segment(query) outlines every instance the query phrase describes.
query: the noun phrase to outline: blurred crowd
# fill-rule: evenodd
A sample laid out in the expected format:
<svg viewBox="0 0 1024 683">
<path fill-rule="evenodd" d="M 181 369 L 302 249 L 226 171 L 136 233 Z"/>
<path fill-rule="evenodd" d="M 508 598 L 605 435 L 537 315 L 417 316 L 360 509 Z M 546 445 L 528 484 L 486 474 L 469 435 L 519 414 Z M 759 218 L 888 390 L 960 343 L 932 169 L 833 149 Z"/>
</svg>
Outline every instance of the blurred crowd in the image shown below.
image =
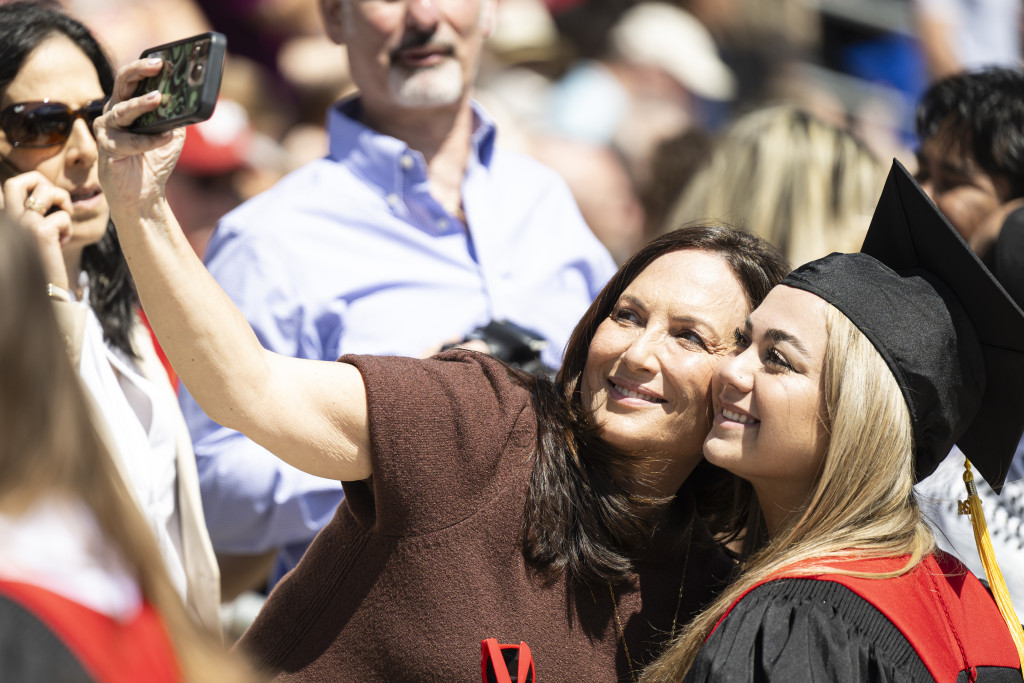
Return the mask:
<svg viewBox="0 0 1024 683">
<path fill-rule="evenodd" d="M 1020 4 L 1012 1 L 899 0 L 847 2 L 791 0 L 679 0 L 675 2 L 612 0 L 498 0 L 495 30 L 485 45 L 475 95 L 498 124 L 498 146 L 526 152 L 557 170 L 567 181 L 588 224 L 620 264 L 649 237 L 704 213 L 697 208 L 715 207 L 715 216 L 741 226 L 772 209 L 753 197 L 746 209 L 731 198 L 679 198 L 701 166 L 736 167 L 710 151 L 717 146 L 734 159 L 745 142 L 761 145 L 764 160 L 776 149 L 802 156 L 775 167 L 750 165 L 749 174 L 761 173 L 793 186 L 828 182 L 831 155 L 841 155 L 860 184 L 847 197 L 855 214 L 868 215 L 890 158 L 897 157 L 914 170 L 913 108 L 930 80 L 967 67 L 1020 64 Z M 118 0 L 64 0 L 61 4 L 91 27 L 119 66 L 148 47 L 211 29 L 227 35 L 229 50 L 220 106 L 212 122 L 193 128 L 171 190 L 173 203 L 200 254 L 215 220 L 234 204 L 265 189 L 286 173 L 327 152 L 324 116 L 329 104 L 354 90 L 343 48 L 325 37 L 317 0 L 149 0 L 129 3 Z M 843 226 L 835 238 L 801 232 L 803 246 L 788 253 L 800 263 L 833 249 L 857 244 L 856 228 Z M 790 119 L 799 112 L 808 114 L 818 132 L 796 132 Z M 765 111 L 739 124 L 739 118 L 770 105 L 778 118 Z M 873 179 L 851 156 L 876 165 Z M 850 216 L 845 204 L 831 215 Z"/>
</svg>

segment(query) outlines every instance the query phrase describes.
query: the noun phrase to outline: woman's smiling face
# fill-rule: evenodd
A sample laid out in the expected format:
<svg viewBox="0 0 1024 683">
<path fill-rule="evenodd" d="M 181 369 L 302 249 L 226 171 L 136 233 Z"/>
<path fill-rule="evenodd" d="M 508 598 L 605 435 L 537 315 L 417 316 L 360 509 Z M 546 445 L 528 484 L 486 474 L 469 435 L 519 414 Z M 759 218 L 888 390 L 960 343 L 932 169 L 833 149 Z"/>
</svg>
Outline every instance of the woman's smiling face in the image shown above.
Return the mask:
<svg viewBox="0 0 1024 683">
<path fill-rule="evenodd" d="M 826 413 L 821 377 L 828 337 L 825 320 L 825 302 L 813 294 L 786 286 L 778 286 L 736 331 L 736 350 L 718 366 L 713 383 L 715 419 L 704 447 L 705 458 L 752 483 L 767 517 L 771 516 L 771 507 L 793 509 L 806 501 L 819 472 L 828 443 L 828 432 L 825 422 Z"/>
<path fill-rule="evenodd" d="M 733 332 L 749 312 L 745 292 L 727 262 L 716 254 L 702 250 L 688 249 L 665 254 L 652 262 L 626 287 L 607 318 L 600 323 L 590 344 L 581 385 L 583 404 L 590 408 L 605 440 L 624 451 L 658 456 L 673 469 L 668 488 L 673 492 L 700 458 L 701 448 L 711 420 L 710 381 L 717 363 L 731 347 Z"/>
</svg>

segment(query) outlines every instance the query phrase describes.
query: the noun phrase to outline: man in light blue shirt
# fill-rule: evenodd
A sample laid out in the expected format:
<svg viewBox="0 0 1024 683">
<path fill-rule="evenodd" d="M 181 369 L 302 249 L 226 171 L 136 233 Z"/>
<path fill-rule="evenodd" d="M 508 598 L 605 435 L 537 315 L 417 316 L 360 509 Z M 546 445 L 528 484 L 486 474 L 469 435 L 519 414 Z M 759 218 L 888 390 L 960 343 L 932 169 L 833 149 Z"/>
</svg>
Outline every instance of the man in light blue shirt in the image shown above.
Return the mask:
<svg viewBox="0 0 1024 683">
<path fill-rule="evenodd" d="M 534 331 L 549 341 L 541 360 L 556 368 L 572 328 L 615 269 L 612 259 L 585 225 L 563 180 L 530 158 L 496 149 L 494 123 L 468 96 L 483 42 L 490 30 L 495 0 L 322 0 L 327 34 L 348 48 L 350 68 L 361 95 L 340 102 L 328 113 L 329 155 L 302 168 L 223 218 L 209 244 L 206 266 L 246 316 L 266 348 L 301 358 L 333 360 L 345 353 L 422 355 L 493 320 L 507 320 Z M 240 434 L 212 423 L 184 390 L 180 401 L 194 439 L 205 513 L 214 547 L 220 555 L 254 555 L 279 550 L 274 579 L 292 567 L 343 498 L 340 483 L 311 476 L 287 465 Z"/>
</svg>

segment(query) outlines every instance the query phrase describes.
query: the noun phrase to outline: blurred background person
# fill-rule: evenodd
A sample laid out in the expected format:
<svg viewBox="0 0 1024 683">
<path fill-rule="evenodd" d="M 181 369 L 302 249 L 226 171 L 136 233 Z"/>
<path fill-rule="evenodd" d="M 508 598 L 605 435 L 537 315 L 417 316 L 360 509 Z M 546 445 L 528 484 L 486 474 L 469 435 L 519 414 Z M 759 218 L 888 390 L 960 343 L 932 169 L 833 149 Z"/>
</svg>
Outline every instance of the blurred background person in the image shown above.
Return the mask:
<svg viewBox="0 0 1024 683">
<path fill-rule="evenodd" d="M 48 283 L 32 236 L 0 213 L 0 358 L 0 491 L 0 672 L 7 683 L 149 681 L 156 682 L 197 681 L 233 682 L 252 679 L 244 665 L 223 651 L 217 640 L 195 629 L 167 572 L 161 554 L 96 426 L 90 403 L 67 356 L 66 342 L 45 292 Z"/>
<path fill-rule="evenodd" d="M 737 87 L 735 75 L 721 59 L 715 41 L 701 22 L 680 7 L 660 2 L 640 2 L 623 12 L 608 31 L 604 52 L 595 58 L 576 61 L 554 85 L 548 97 L 549 134 L 615 147 L 626 162 L 630 174 L 640 183 L 645 182 L 651 156 L 660 142 L 693 126 L 709 127 L 722 116 L 721 106 L 735 98 Z"/>
<path fill-rule="evenodd" d="M 1024 73 L 1021 69 L 995 68 L 974 72 L 957 74 L 938 81 L 925 92 L 918 106 L 916 124 L 919 141 L 916 176 L 921 185 L 958 232 L 982 258 L 986 258 L 998 239 L 1006 217 L 1024 203 Z M 997 277 L 1010 274 L 996 272 Z"/>
<path fill-rule="evenodd" d="M 933 84 L 922 98 L 917 111 L 917 127 L 920 140 L 917 177 L 922 187 L 958 232 L 986 264 L 1016 303 L 1024 309 L 1024 98 L 1024 72 L 1018 69 L 995 68 L 952 75 Z M 976 476 L 977 491 L 983 502 L 994 548 L 1019 616 L 1024 620 L 1024 441 L 1010 464 L 1002 494 L 998 496 L 982 477 Z M 975 574 L 983 570 L 974 548 L 974 536 L 969 518 L 958 514 L 958 502 L 963 496 L 961 473 L 962 454 L 956 448 L 933 475 L 915 487 L 926 502 L 925 507 L 941 547 L 957 555 Z"/>
<path fill-rule="evenodd" d="M 798 265 L 835 251 L 858 252 L 885 176 L 885 166 L 854 136 L 846 130 L 826 123 L 792 105 L 776 105 L 751 112 L 737 119 L 717 141 L 702 167 L 696 171 L 662 226 L 666 232 L 692 220 L 707 218 L 722 220 L 764 238 L 779 248 L 792 263 Z"/>
<path fill-rule="evenodd" d="M 109 441 L 121 474 L 150 525 L 172 581 L 198 623 L 219 633 L 219 585 L 218 570 L 204 521 L 191 442 L 172 390 L 137 311 L 138 301 L 98 180 L 96 143 L 91 128 L 113 87 L 113 72 L 101 49 L 85 26 L 61 11 L 32 1 L 0 4 L 0 158 L 3 162 L 2 209 L 36 237 L 72 357 L 102 417 L 98 426 Z"/>
<path fill-rule="evenodd" d="M 934 81 L 957 73 L 987 67 L 1001 66 L 1019 68 L 1022 64 L 1022 3 L 1018 0 L 912 0 L 921 48 L 929 76 Z"/>
</svg>

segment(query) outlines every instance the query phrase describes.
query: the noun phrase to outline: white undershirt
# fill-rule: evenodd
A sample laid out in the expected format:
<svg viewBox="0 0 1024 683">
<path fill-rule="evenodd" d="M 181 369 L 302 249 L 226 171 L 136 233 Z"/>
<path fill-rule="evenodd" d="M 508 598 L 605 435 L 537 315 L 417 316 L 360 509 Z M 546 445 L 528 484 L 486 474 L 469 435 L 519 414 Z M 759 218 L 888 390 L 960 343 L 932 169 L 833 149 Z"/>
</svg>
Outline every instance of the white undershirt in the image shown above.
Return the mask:
<svg viewBox="0 0 1024 683">
<path fill-rule="evenodd" d="M 128 571 L 115 547 L 105 538 L 92 512 L 84 503 L 57 496 L 48 496 L 36 502 L 24 513 L 18 516 L 0 514 L 0 578 L 38 586 L 118 620 L 125 621 L 135 618 L 141 606 L 141 593 L 135 577 Z"/>
<path fill-rule="evenodd" d="M 172 410 L 177 406 L 166 405 L 156 387 L 140 373 L 132 360 L 104 343 L 100 324 L 92 309 L 88 308 L 79 369 L 83 382 L 98 404 L 115 442 L 115 456 L 128 476 L 133 493 L 154 533 L 172 582 L 184 601 L 187 582 L 183 559 L 179 513 L 177 505 L 177 448 Z"/>
</svg>

